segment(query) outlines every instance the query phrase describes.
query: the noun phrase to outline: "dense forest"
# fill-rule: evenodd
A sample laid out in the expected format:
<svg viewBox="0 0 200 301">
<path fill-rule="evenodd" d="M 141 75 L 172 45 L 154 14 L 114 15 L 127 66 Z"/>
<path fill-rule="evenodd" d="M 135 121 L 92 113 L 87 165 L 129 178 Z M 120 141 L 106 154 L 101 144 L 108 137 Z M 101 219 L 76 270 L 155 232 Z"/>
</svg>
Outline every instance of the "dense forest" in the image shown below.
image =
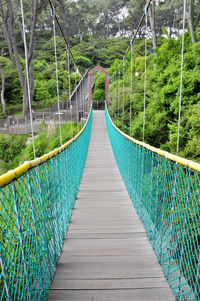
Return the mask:
<svg viewBox="0 0 200 301">
<path fill-rule="evenodd" d="M 145 142 L 170 152 L 176 154 L 177 140 L 177 131 L 179 107 L 180 89 L 181 51 L 182 37 L 177 40 L 173 39 L 160 39 L 161 46 L 155 50 L 153 55 L 150 51 L 147 58 L 147 82 L 146 101 Z M 200 32 L 196 32 L 196 43 L 192 45 L 189 33 L 185 35 L 185 48 L 184 61 L 183 80 L 181 118 L 180 135 L 180 148 L 179 155 L 196 161 L 200 161 L 200 62 Z M 143 53 L 143 43 L 139 43 L 135 46 L 133 64 L 133 74 L 138 76 L 133 76 L 132 112 L 131 135 L 142 142 L 143 136 L 143 117 L 144 95 L 144 71 L 145 61 Z M 114 119 L 116 124 L 129 135 L 130 129 L 130 75 L 131 71 L 129 55 L 126 61 L 125 69 L 124 82 L 122 72 L 119 80 L 119 78 L 111 84 L 111 99 L 115 97 L 115 87 L 120 85 L 119 96 L 119 106 L 118 99 L 111 102 L 110 112 Z M 116 68 L 118 61 L 115 62 L 110 69 L 111 74 Z M 122 106 L 124 96 L 124 112 Z"/>
<path fill-rule="evenodd" d="M 92 0 L 61 0 L 52 2 L 72 54 L 76 62 L 76 67 L 72 58 L 67 56 L 66 45 L 58 26 L 56 31 L 59 77 L 59 84 L 61 100 L 67 97 L 70 85 L 72 91 L 75 86 L 75 78 L 80 77 L 89 68 L 99 65 L 108 69 L 111 76 L 120 63 L 133 35 L 145 8 L 146 0 L 139 1 L 135 0 L 104 0 L 100 1 Z M 146 128 L 145 141 L 174 153 L 176 148 L 179 86 L 180 80 L 182 20 L 183 16 L 183 1 L 160 0 L 153 0 L 149 10 L 148 21 L 147 93 Z M 26 31 L 28 50 L 28 62 L 30 77 L 31 97 L 33 109 L 37 111 L 48 106 L 56 101 L 56 83 L 52 20 L 52 13 L 48 0 L 24 0 Z M 0 1 L 0 61 L 1 95 L 0 118 L 4 118 L 10 115 L 28 115 L 28 110 L 27 84 L 25 78 L 25 64 L 20 5 L 18 0 Z M 200 122 L 199 118 L 200 100 L 200 55 L 200 34 L 199 30 L 200 18 L 200 0 L 187 0 L 186 14 L 187 24 L 187 31 L 185 41 L 182 120 L 181 125 L 180 155 L 200 161 Z M 132 115 L 131 135 L 141 140 L 142 136 L 144 73 L 144 43 L 145 31 L 143 23 L 138 33 L 134 51 L 133 69 L 139 76 L 133 78 Z M 18 155 L 20 148 L 15 146 L 12 138 L 2 135 L 0 143 L 0 160 L 8 162 Z M 129 133 L 130 75 L 130 54 L 128 54 L 125 66 L 125 109 L 123 130 Z M 97 74 L 93 99 L 98 100 L 104 99 L 104 78 L 103 74 Z M 110 90 L 112 102 L 110 108 L 112 116 L 116 118 L 117 105 L 113 96 L 116 82 L 111 82 Z M 121 127 L 122 116 L 123 79 L 121 74 L 119 86 L 121 87 L 119 120 L 114 121 Z M 24 148 L 27 137 L 15 138 Z M 22 155 L 15 164 L 29 157 Z M 41 155 L 42 150 L 40 148 L 37 155 Z M 12 163 L 8 166 L 13 168 Z"/>
</svg>

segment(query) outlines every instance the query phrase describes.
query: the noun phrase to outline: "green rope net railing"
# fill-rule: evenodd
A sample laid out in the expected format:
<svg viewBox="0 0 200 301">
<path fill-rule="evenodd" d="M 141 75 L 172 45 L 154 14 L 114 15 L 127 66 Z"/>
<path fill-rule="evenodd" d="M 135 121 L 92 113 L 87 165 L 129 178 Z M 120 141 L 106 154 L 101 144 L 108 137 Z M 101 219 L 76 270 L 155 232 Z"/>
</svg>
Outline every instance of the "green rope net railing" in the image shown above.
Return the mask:
<svg viewBox="0 0 200 301">
<path fill-rule="evenodd" d="M 52 157 L 45 162 L 37 166 L 27 170 L 24 174 L 0 188 L 0 278 L 0 300 L 45 300 L 53 277 L 69 223 L 81 178 L 87 153 L 91 129 L 92 117 L 92 109 L 87 123 L 81 134 L 77 135 L 69 145 L 61 152 Z"/>
<path fill-rule="evenodd" d="M 156 255 L 162 267 L 169 284 L 172 289 L 177 300 L 200 300 L 200 176 L 199 172 L 176 163 L 140 145 L 133 142 L 120 132 L 112 122 L 106 108 L 106 119 L 107 127 L 111 143 L 115 158 L 133 204 L 137 211 L 139 217 L 143 224 L 149 239 L 154 249 Z"/>
</svg>

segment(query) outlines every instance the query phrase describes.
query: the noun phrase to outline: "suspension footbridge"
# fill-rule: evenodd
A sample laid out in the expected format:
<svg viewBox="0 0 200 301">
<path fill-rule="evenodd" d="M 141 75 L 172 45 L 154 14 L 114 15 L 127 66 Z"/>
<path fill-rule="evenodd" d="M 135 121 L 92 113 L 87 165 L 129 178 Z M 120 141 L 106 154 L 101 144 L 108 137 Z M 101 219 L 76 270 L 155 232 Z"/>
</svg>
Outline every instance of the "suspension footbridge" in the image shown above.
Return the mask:
<svg viewBox="0 0 200 301">
<path fill-rule="evenodd" d="M 72 216 L 71 221 L 53 282 L 48 296 L 50 300 L 111 300 L 115 301 L 120 300 L 160 300 L 175 300 L 146 235 L 145 230 L 136 213 L 122 179 L 113 155 L 106 127 L 104 111 L 94 111 L 90 143 L 85 166 L 77 198 Z"/>
<path fill-rule="evenodd" d="M 108 71 L 98 66 L 86 73 L 69 98 L 69 110 L 71 125 L 71 140 L 63 144 L 61 127 L 58 72 L 55 31 L 55 20 L 63 33 L 50 0 L 52 10 L 58 106 L 58 122 L 60 129 L 60 146 L 49 153 L 23 164 L 0 177 L 0 300 L 66 300 L 70 301 L 95 300 L 125 301 L 166 300 L 195 301 L 200 299 L 200 164 L 178 156 L 181 118 L 181 110 L 185 22 L 183 22 L 180 93 L 177 135 L 177 156 L 145 143 L 146 76 L 147 64 L 147 25 L 148 9 L 152 0 L 147 1 L 147 6 L 124 57 L 110 77 Z M 131 137 L 131 130 L 133 114 L 133 48 L 138 31 L 146 18 L 144 80 L 143 141 L 139 141 Z M 105 111 L 92 111 L 92 74 L 97 71 L 104 72 L 106 77 Z M 126 109 L 130 112 L 129 127 L 130 135 L 124 134 L 125 88 L 127 88 L 129 105 Z M 72 122 L 74 117 L 77 122 L 77 129 L 80 119 L 82 130 L 73 138 Z M 36 156 L 34 141 L 31 102 L 29 106 L 34 158 Z M 126 65 L 130 66 L 130 76 L 125 80 Z M 29 84 L 27 58 L 26 65 L 27 87 Z M 26 50 L 24 21 L 23 19 L 24 43 Z M 110 108 L 110 104 L 115 104 L 115 113 Z M 78 70 L 72 54 L 74 69 Z M 66 38 L 68 56 L 70 51 Z M 70 72 L 70 63 L 68 59 L 68 69 Z M 21 0 L 21 9 L 23 13 L 23 4 Z M 184 0 L 184 13 L 186 4 Z"/>
<path fill-rule="evenodd" d="M 80 133 L 62 146 L 38 159 L 25 163 L 14 170 L 0 177 L 1 194 L 1 247 L 0 258 L 1 272 L 0 276 L 1 300 L 45 300 L 48 296 L 49 300 L 175 300 L 199 300 L 199 244 L 198 240 L 199 226 L 199 164 L 170 154 L 133 139 L 120 131 L 112 121 L 106 105 L 105 116 L 103 111 L 90 111 L 87 121 Z"/>
</svg>

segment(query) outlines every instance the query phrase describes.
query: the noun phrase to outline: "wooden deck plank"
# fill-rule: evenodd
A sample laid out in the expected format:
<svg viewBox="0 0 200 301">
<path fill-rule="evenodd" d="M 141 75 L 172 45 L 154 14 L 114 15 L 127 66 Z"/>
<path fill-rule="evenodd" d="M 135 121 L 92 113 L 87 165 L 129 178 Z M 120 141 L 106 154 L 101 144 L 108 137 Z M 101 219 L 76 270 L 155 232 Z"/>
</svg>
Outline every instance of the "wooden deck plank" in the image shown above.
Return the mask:
<svg viewBox="0 0 200 301">
<path fill-rule="evenodd" d="M 91 138 L 87 159 L 77 199 L 63 249 L 54 279 L 48 296 L 49 300 L 88 301 L 92 300 L 99 301 L 147 301 L 145 300 L 154 301 L 172 301 L 174 298 L 151 246 L 147 238 L 144 228 L 138 217 L 129 197 L 115 161 L 109 141 L 104 118 L 104 112 L 99 111 L 95 111 L 94 114 Z"/>
<path fill-rule="evenodd" d="M 157 261 L 156 257 L 152 257 L 151 255 L 146 255 L 144 258 L 141 254 L 141 256 L 136 256 L 132 255 L 128 256 L 121 255 L 115 256 L 82 256 L 84 255 L 79 256 L 71 255 L 72 256 L 67 255 L 66 254 L 66 257 L 64 251 L 59 261 L 58 266 L 58 268 L 61 263 L 70 264 L 74 268 L 76 267 L 80 269 L 82 266 L 86 267 L 90 266 L 90 268 L 95 268 L 99 267 L 99 262 L 103 270 L 104 266 L 108 267 L 113 264 L 116 266 L 122 265 L 122 269 L 127 269 L 127 267 L 135 268 L 140 267 L 140 265 L 141 261 L 146 263 L 146 268 L 151 267 L 155 267 L 154 264 L 158 262 Z M 159 266 L 160 270 L 161 270 L 160 264 Z"/>
<path fill-rule="evenodd" d="M 168 286 L 164 278 L 145 278 L 137 279 L 139 278 L 133 279 L 134 278 L 128 279 L 114 279 L 108 278 L 110 279 L 91 279 L 78 279 L 55 279 L 55 280 L 52 286 L 52 289 L 56 288 L 57 289 L 63 289 L 70 288 L 70 290 L 101 290 L 106 289 L 104 290 L 111 289 L 140 289 L 145 288 L 143 289 L 150 288 L 167 288 Z"/>
<path fill-rule="evenodd" d="M 169 301 L 173 300 L 173 296 L 169 292 L 169 288 L 149 288 L 143 289 L 127 289 L 121 290 L 115 289 L 117 290 L 60 290 L 54 289 L 56 290 L 51 290 L 51 294 L 49 296 L 49 300 L 55 300 L 59 301 L 63 300 L 72 301 L 84 301 L 82 300 L 89 301 Z"/>
<path fill-rule="evenodd" d="M 55 290 L 55 287 L 54 285 L 55 281 L 59 282 L 60 280 L 69 279 L 90 279 L 88 280 L 92 281 L 95 279 L 144 279 L 149 278 L 154 279 L 155 283 L 155 278 L 161 278 L 165 280 L 167 287 L 168 285 L 166 281 L 163 277 L 163 275 L 160 269 L 158 268 L 154 268 L 143 269 L 145 268 L 137 269 L 126 269 L 125 271 L 120 269 L 112 269 L 107 270 L 103 269 L 89 269 L 89 267 L 84 269 L 78 269 L 80 270 L 67 268 L 64 269 L 63 266 L 60 266 L 54 279 L 52 286 Z M 66 289 L 70 289 L 70 287 L 66 287 Z"/>
<path fill-rule="evenodd" d="M 70 233 L 68 236 L 68 238 L 75 239 L 100 239 L 102 240 L 106 238 L 107 239 L 124 239 L 134 237 L 132 236 L 136 233 L 135 232 L 123 233 L 93 233 L 95 232 L 91 233 L 91 232 L 89 233 L 86 232 L 82 233 Z M 136 234 L 141 234 L 140 232 Z"/>
</svg>

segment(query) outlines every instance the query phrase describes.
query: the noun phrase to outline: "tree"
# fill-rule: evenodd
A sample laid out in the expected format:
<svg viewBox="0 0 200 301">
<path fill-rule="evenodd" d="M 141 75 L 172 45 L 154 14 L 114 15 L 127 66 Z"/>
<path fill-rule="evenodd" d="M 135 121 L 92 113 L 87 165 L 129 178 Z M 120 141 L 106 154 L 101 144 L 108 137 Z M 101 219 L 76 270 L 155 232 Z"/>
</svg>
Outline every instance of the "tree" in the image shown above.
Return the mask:
<svg viewBox="0 0 200 301">
<path fill-rule="evenodd" d="M 153 48 L 156 48 L 157 46 L 157 39 L 155 27 L 155 1 L 153 0 L 149 8 L 150 24 L 151 27 L 152 37 Z"/>
<path fill-rule="evenodd" d="M 140 20 L 141 16 L 144 11 L 146 2 L 146 0 L 136 1 L 138 0 L 131 0 L 127 2 L 128 15 L 125 20 L 125 25 L 126 29 L 132 32 L 132 34 L 133 34 Z M 139 37 L 144 37 L 144 32 L 143 28 L 138 32 Z"/>
<path fill-rule="evenodd" d="M 29 109 L 27 85 L 26 78 L 23 73 L 23 65 L 20 61 L 20 52 L 16 36 L 17 31 L 16 24 L 20 25 L 20 31 L 22 34 L 21 26 L 21 22 L 22 21 L 18 22 L 19 16 L 14 11 L 14 4 L 15 6 L 15 11 L 18 12 L 18 6 L 17 8 L 18 3 L 9 0 L 5 3 L 1 0 L 0 1 L 0 15 L 2 19 L 3 27 L 5 38 L 8 44 L 9 54 L 10 58 L 12 62 L 13 66 L 17 68 L 20 83 L 23 93 L 23 115 L 28 116 Z M 33 0 L 32 3 L 27 2 L 29 11 L 32 5 L 32 11 L 31 20 L 29 28 L 30 40 L 29 38 L 28 57 L 28 63 L 30 78 L 30 82 L 31 98 L 33 97 L 34 89 L 33 59 L 35 39 L 35 32 L 38 15 L 43 8 L 45 4 L 45 0 Z"/>
<path fill-rule="evenodd" d="M 190 30 L 190 31 L 192 42 L 194 45 L 196 42 L 194 31 L 193 19 L 194 13 L 194 0 L 188 0 L 187 6 L 186 15 L 188 22 Z"/>
<path fill-rule="evenodd" d="M 160 35 L 162 32 L 162 27 L 169 28 L 169 36 L 171 37 L 172 33 L 174 33 L 178 36 L 180 35 L 181 23 L 183 16 L 183 1 L 181 0 L 174 1 L 170 0 L 166 0 L 163 2 L 159 2 L 159 4 L 157 7 L 156 21 L 157 21 L 159 33 Z M 186 16 L 190 30 L 191 40 L 192 38 L 192 43 L 195 44 L 196 40 L 194 30 L 195 32 L 194 24 L 198 25 L 200 15 L 200 11 L 199 7 L 200 3 L 199 0 L 187 0 L 186 11 Z M 194 23 L 194 18 L 196 18 L 196 20 Z"/>
<path fill-rule="evenodd" d="M 1 99 L 2 111 L 5 116 L 6 114 L 6 105 L 4 93 L 5 93 L 5 76 L 4 71 L 5 61 L 3 57 L 0 57 L 0 66 L 1 82 Z"/>
<path fill-rule="evenodd" d="M 194 4 L 194 8 L 195 20 L 195 26 L 198 26 L 200 19 L 200 0 L 196 0 Z"/>
</svg>

